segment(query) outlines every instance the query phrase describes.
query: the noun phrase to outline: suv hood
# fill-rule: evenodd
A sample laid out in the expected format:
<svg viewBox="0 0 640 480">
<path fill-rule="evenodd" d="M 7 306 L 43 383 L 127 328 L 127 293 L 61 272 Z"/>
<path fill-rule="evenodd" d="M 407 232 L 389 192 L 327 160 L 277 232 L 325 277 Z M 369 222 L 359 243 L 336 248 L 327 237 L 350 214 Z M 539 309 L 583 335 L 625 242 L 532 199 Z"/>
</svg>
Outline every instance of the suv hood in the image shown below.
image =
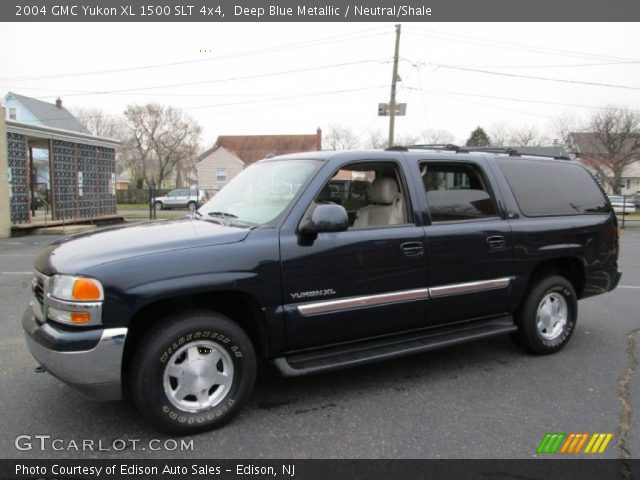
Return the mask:
<svg viewBox="0 0 640 480">
<path fill-rule="evenodd" d="M 226 226 L 203 220 L 177 220 L 179 221 L 152 222 L 131 226 L 118 226 L 72 236 L 60 240 L 42 249 L 36 257 L 34 264 L 35 269 L 48 276 L 56 273 L 77 274 L 88 268 L 115 261 L 146 255 L 185 249 L 239 242 L 245 239 L 251 229 Z"/>
</svg>

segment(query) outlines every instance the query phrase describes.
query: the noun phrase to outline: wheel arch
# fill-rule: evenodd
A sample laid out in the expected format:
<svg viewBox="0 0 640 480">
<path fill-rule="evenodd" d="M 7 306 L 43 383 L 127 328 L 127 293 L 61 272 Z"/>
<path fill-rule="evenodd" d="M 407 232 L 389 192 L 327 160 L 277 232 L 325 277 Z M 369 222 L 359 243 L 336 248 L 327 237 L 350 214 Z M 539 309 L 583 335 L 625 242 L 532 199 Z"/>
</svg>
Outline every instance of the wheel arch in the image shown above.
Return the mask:
<svg viewBox="0 0 640 480">
<path fill-rule="evenodd" d="M 529 275 L 526 291 L 529 291 L 531 287 L 537 283 L 540 279 L 550 275 L 560 275 L 567 279 L 572 285 L 576 293 L 578 299 L 582 298 L 584 292 L 586 280 L 586 275 L 584 263 L 577 257 L 573 256 L 565 256 L 542 261 L 535 266 Z"/>
<path fill-rule="evenodd" d="M 266 319 L 257 301 L 247 293 L 227 290 L 180 295 L 159 300 L 146 305 L 135 313 L 129 323 L 129 328 L 125 343 L 122 368 L 125 375 L 138 344 L 146 331 L 156 325 L 169 315 L 176 312 L 188 310 L 210 310 L 223 314 L 238 324 L 247 334 L 253 345 L 258 357 L 266 358 L 269 354 L 270 350 L 266 328 Z"/>
</svg>

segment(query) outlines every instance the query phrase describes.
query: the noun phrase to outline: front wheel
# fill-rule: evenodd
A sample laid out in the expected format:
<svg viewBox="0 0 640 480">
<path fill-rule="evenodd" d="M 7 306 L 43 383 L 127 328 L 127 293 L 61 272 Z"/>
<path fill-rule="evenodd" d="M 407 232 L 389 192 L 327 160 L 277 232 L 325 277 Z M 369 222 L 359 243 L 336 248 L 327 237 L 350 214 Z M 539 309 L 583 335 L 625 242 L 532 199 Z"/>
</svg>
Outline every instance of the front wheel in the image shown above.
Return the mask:
<svg viewBox="0 0 640 480">
<path fill-rule="evenodd" d="M 218 313 L 206 311 L 192 311 L 170 317 L 152 329 L 138 347 L 131 364 L 130 387 L 136 407 L 164 432 L 180 435 L 196 433 L 220 427 L 237 415 L 253 390 L 256 374 L 256 358 L 252 344 L 246 334 L 235 322 Z"/>
<path fill-rule="evenodd" d="M 157 200 L 154 204 L 154 208 L 157 210 L 163 210 L 164 206 L 162 202 L 158 201 Z"/>
<path fill-rule="evenodd" d="M 554 353 L 562 349 L 568 342 L 575 328 L 577 319 L 577 300 L 575 291 L 572 285 L 566 278 L 556 275 L 551 275 L 540 280 L 531 287 L 527 296 L 516 316 L 516 322 L 519 329 L 516 333 L 515 339 L 523 348 L 532 353 L 542 355 Z"/>
</svg>

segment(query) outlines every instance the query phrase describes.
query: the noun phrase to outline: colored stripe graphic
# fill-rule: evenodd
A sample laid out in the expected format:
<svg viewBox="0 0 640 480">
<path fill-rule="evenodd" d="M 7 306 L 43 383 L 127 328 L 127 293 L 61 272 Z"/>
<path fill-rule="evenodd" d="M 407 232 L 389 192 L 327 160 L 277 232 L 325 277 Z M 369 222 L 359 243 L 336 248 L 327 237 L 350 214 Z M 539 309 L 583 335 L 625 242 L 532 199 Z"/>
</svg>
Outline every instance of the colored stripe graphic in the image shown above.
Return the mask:
<svg viewBox="0 0 640 480">
<path fill-rule="evenodd" d="M 577 454 L 581 453 L 592 454 L 600 454 L 604 452 L 613 437 L 613 433 L 597 433 L 591 434 L 586 432 L 572 433 L 568 434 L 564 433 L 551 432 L 546 434 L 538 446 L 537 453 L 548 454 L 553 454 L 557 453 L 564 454 Z"/>
<path fill-rule="evenodd" d="M 585 450 L 585 453 L 603 453 L 611 440 L 614 434 L 608 433 L 594 433 Z"/>
<path fill-rule="evenodd" d="M 589 435 L 588 433 L 571 433 L 563 445 L 559 453 L 576 454 L 580 452 Z"/>
<path fill-rule="evenodd" d="M 556 453 L 562 441 L 566 435 L 565 433 L 547 433 L 539 445 L 536 453 Z"/>
</svg>

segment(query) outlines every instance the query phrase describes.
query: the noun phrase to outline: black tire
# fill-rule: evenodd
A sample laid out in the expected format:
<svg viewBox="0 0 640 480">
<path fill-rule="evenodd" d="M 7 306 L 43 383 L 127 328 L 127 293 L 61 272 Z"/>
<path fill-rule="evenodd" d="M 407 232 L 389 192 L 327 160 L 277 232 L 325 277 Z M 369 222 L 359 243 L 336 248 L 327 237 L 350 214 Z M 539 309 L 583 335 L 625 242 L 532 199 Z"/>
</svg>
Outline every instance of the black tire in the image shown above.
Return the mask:
<svg viewBox="0 0 640 480">
<path fill-rule="evenodd" d="M 514 338 L 518 344 L 530 353 L 541 355 L 552 354 L 564 348 L 569 341 L 576 327 L 578 307 L 576 293 L 571 283 L 564 277 L 557 275 L 552 275 L 541 278 L 532 285 L 524 301 L 516 316 L 516 322 L 519 330 L 514 334 Z M 567 319 L 563 322 L 555 322 L 556 328 L 549 325 L 555 321 L 541 322 L 542 328 L 538 323 L 538 310 L 541 309 L 541 316 L 544 317 L 544 311 L 543 300 L 546 307 L 563 309 L 563 300 L 567 315 L 558 315 Z"/>
<path fill-rule="evenodd" d="M 198 209 L 197 208 L 196 202 L 191 201 L 191 202 L 188 203 L 187 207 L 189 211 L 190 212 L 194 212 Z"/>
<path fill-rule="evenodd" d="M 137 347 L 130 366 L 129 387 L 135 406 L 162 431 L 175 435 L 186 435 L 218 428 L 235 417 L 250 396 L 255 383 L 256 373 L 256 357 L 252 343 L 244 331 L 234 322 L 225 316 L 212 311 L 194 310 L 170 316 L 149 331 Z M 232 371 L 227 386 L 222 385 L 206 387 L 201 394 L 216 396 L 218 389 L 222 388 L 219 401 L 199 411 L 189 411 L 174 402 L 191 403 L 195 409 L 202 408 L 193 395 L 188 395 L 182 399 L 170 398 L 166 388 L 179 392 L 178 378 L 164 373 L 170 366 L 183 368 L 191 354 L 188 346 L 197 347 L 196 360 L 200 361 L 215 350 L 216 355 L 221 355 L 220 360 L 213 360 L 209 365 L 215 364 L 214 377 L 226 369 Z M 181 357 L 178 352 L 185 350 L 183 363 L 177 364 Z M 195 380 L 190 376 L 188 381 L 198 382 L 201 377 L 197 375 Z M 169 377 L 169 387 L 164 386 Z"/>
<path fill-rule="evenodd" d="M 157 200 L 154 204 L 154 208 L 157 210 L 163 210 L 164 206 L 162 202 L 158 201 Z"/>
</svg>

